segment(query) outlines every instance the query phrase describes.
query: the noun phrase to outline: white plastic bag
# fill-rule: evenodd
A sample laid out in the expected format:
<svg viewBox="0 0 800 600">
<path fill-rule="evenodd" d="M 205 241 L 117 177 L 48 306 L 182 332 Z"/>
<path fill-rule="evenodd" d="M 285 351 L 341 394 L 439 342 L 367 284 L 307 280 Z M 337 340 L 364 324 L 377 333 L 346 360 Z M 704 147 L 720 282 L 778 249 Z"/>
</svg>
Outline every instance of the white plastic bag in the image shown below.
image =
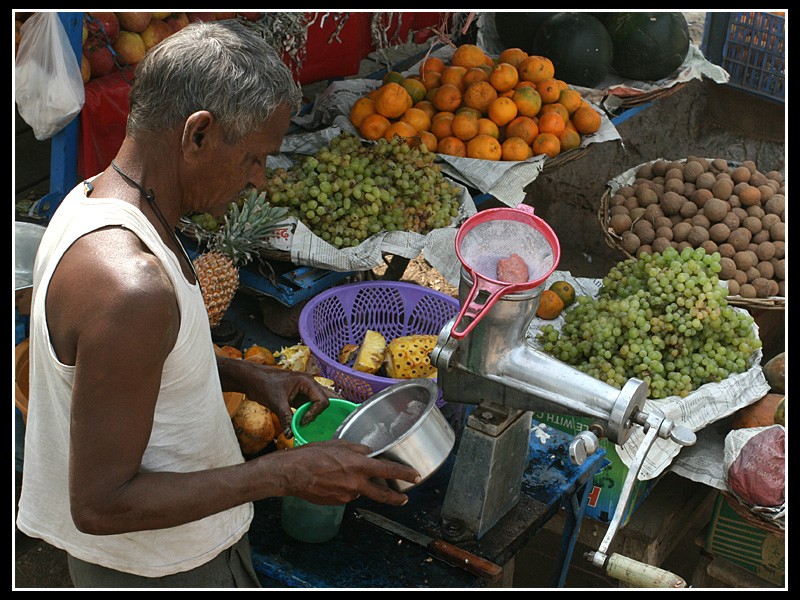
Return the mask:
<svg viewBox="0 0 800 600">
<path fill-rule="evenodd" d="M 82 109 L 85 99 L 85 93 L 80 67 L 69 41 L 65 28 L 56 12 L 37 12 L 24 22 L 21 31 L 21 39 L 15 62 L 15 97 L 20 115 L 32 128 L 36 139 L 41 141 L 50 138 L 69 124 Z"/>
</svg>

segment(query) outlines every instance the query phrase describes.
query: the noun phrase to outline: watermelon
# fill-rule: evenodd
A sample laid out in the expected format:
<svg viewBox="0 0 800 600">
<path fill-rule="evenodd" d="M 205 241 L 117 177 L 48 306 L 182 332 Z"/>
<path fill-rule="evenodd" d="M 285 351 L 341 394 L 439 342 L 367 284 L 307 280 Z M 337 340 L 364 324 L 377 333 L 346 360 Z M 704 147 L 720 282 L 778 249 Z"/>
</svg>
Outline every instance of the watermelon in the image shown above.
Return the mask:
<svg viewBox="0 0 800 600">
<path fill-rule="evenodd" d="M 621 76 L 632 80 L 654 81 L 666 78 L 681 66 L 689 51 L 690 39 L 688 24 L 682 12 L 621 12 L 609 14 L 604 23 L 613 43 L 613 69 Z"/>
<path fill-rule="evenodd" d="M 504 48 L 519 48 L 531 54 L 533 53 L 533 40 L 541 24 L 556 13 L 552 12 L 523 12 L 511 11 L 493 13 L 496 33 Z"/>
<path fill-rule="evenodd" d="M 585 87 L 593 88 L 607 76 L 611 69 L 613 58 L 613 43 L 607 30 L 599 20 L 588 13 L 570 12 L 562 12 L 549 17 L 540 27 L 534 39 L 534 53 L 549 58 L 555 67 L 555 77 L 569 84 Z"/>
</svg>

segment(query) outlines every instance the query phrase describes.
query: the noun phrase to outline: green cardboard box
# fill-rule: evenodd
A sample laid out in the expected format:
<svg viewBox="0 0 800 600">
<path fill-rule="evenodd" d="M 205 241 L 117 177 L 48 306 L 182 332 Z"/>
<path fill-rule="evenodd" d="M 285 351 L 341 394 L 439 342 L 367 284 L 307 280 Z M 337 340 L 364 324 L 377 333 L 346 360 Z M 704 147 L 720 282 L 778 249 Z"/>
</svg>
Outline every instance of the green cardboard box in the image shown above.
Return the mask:
<svg viewBox="0 0 800 600">
<path fill-rule="evenodd" d="M 628 468 L 616 452 L 615 445 L 606 439 L 602 439 L 599 444 L 606 450 L 606 459 L 611 463 L 595 475 L 593 488 L 590 493 L 585 516 L 600 522 L 609 523 L 612 519 L 618 503 L 623 484 L 628 473 Z M 567 433 L 575 434 L 588 429 L 592 419 L 585 417 L 543 412 L 532 412 L 533 419 L 541 423 Z M 637 481 L 634 485 L 632 493 L 619 526 L 626 525 L 632 515 L 656 484 L 658 478 L 645 481 Z"/>
<path fill-rule="evenodd" d="M 785 538 L 748 522 L 731 507 L 727 498 L 721 492 L 716 500 L 711 521 L 706 534 L 705 549 L 714 556 L 719 556 L 739 566 L 766 581 L 781 586 L 785 586 Z"/>
</svg>

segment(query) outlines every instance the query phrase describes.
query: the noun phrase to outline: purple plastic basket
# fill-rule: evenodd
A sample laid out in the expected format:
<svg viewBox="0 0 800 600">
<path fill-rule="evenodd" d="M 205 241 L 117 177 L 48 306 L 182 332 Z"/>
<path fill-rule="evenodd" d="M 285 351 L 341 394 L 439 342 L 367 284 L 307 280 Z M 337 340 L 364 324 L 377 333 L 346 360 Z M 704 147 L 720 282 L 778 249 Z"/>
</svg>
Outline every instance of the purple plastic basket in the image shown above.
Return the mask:
<svg viewBox="0 0 800 600">
<path fill-rule="evenodd" d="M 333 380 L 342 397 L 353 402 L 360 403 L 400 380 L 363 373 L 339 363 L 338 358 L 341 348 L 347 344 L 360 345 L 367 329 L 380 332 L 388 342 L 400 336 L 417 334 L 438 335 L 448 321 L 458 313 L 460 306 L 457 299 L 429 288 L 415 284 L 402 282 L 369 281 L 333 287 L 312 298 L 301 311 L 298 326 L 301 339 L 317 360 L 321 375 Z M 438 405 L 443 404 L 441 396 Z"/>
</svg>

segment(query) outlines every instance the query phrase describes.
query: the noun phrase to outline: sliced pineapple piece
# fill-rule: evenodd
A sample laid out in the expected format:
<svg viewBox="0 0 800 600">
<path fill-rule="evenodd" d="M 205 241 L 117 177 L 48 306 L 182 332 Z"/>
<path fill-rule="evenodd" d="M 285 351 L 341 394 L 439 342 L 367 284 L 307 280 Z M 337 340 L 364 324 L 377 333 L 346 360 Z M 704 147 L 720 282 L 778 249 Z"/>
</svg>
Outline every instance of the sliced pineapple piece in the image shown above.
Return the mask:
<svg viewBox="0 0 800 600">
<path fill-rule="evenodd" d="M 277 365 L 283 368 L 294 371 L 308 372 L 311 356 L 310 349 L 305 344 L 297 344 L 289 347 L 284 347 L 279 351 L 274 354 Z"/>
<path fill-rule="evenodd" d="M 396 338 L 386 347 L 384 358 L 385 368 L 388 377 L 398 379 L 408 379 L 436 377 L 436 368 L 430 363 L 430 353 L 435 347 L 438 337 L 437 335 L 409 335 Z"/>
<path fill-rule="evenodd" d="M 338 360 L 340 364 L 347 364 L 359 350 L 359 346 L 355 344 L 345 344 L 341 349 L 339 353 Z"/>
<path fill-rule="evenodd" d="M 320 376 L 314 376 L 314 379 L 321 385 L 335 392 L 335 382 L 331 379 Z"/>
<path fill-rule="evenodd" d="M 382 334 L 376 331 L 371 330 L 367 330 L 358 352 L 353 368 L 354 370 L 371 374 L 375 374 L 381 367 L 383 362 L 384 352 L 387 346 L 387 342 Z"/>
</svg>

